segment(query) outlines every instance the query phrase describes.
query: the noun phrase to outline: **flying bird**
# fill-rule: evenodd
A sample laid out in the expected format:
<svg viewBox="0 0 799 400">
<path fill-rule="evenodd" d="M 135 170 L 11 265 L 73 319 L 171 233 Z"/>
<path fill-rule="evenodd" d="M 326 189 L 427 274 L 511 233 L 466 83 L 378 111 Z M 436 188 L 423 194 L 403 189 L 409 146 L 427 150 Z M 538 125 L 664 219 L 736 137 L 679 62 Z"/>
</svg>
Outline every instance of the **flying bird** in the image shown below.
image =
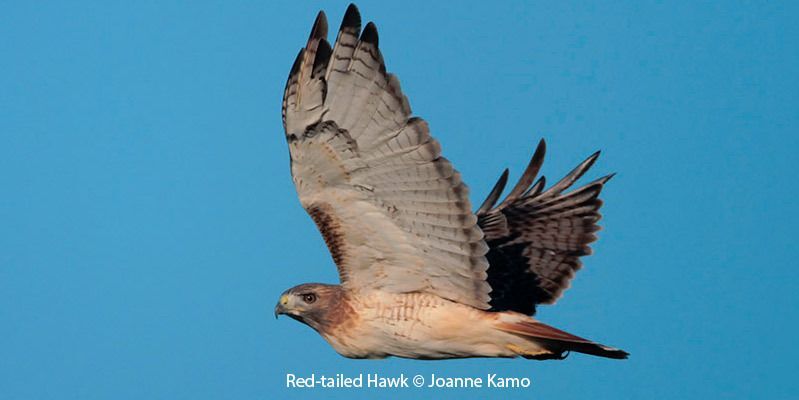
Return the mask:
<svg viewBox="0 0 799 400">
<path fill-rule="evenodd" d="M 285 314 L 313 328 L 341 355 L 352 358 L 381 358 L 392 356 L 416 359 L 439 359 L 473 357 L 522 357 L 530 359 L 561 359 L 571 351 L 617 359 L 627 358 L 628 353 L 565 332 L 532 319 L 538 304 L 552 304 L 560 297 L 581 265 L 580 257 L 590 253 L 600 217 L 600 191 L 612 175 L 602 177 L 577 189 L 569 190 L 597 159 L 598 151 L 548 189 L 543 176 L 536 179 L 544 158 L 545 144 L 542 139 L 517 184 L 499 201 L 509 176 L 506 169 L 483 204 L 473 212 L 465 183 L 449 161 L 441 155 L 440 144 L 430 134 L 427 122 L 414 116 L 395 76 L 387 72 L 378 44 L 378 31 L 371 21 L 361 31 L 361 17 L 355 4 L 347 8 L 333 47 L 326 41 L 328 26 L 324 12 L 319 12 L 305 47 L 301 49 L 291 69 L 282 101 L 282 117 L 290 155 L 292 177 L 301 203 L 316 224 L 338 268 L 340 284 L 302 284 L 283 292 L 275 308 L 275 315 Z"/>
</svg>

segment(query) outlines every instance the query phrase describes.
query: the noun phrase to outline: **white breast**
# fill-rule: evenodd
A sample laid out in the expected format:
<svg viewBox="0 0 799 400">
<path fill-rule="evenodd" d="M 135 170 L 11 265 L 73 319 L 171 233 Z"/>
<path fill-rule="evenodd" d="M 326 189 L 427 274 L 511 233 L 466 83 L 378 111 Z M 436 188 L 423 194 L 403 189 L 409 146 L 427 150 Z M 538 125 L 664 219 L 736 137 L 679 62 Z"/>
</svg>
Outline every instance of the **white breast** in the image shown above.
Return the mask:
<svg viewBox="0 0 799 400">
<path fill-rule="evenodd" d="M 376 291 L 352 294 L 351 301 L 358 304 L 353 307 L 358 312 L 360 321 L 345 332 L 341 332 L 324 337 L 343 356 L 354 358 L 381 358 L 389 356 L 436 359 L 475 356 L 509 356 L 513 354 L 501 343 L 505 343 L 492 326 L 494 314 L 428 294 L 419 293 L 397 294 Z"/>
</svg>

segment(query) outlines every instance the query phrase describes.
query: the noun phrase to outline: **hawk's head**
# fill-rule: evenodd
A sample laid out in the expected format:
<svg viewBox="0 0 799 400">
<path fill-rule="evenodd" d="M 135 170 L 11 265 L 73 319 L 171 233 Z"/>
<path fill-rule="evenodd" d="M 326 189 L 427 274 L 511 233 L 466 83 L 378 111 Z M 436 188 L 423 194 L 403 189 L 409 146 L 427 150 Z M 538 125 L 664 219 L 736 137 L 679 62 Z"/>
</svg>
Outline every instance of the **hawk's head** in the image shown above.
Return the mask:
<svg viewBox="0 0 799 400">
<path fill-rule="evenodd" d="M 284 314 L 306 324 L 317 330 L 321 330 L 338 321 L 336 315 L 340 314 L 342 302 L 346 302 L 346 295 L 339 285 L 334 285 L 310 283 L 296 286 L 285 291 L 281 296 L 275 308 L 275 317 Z"/>
</svg>

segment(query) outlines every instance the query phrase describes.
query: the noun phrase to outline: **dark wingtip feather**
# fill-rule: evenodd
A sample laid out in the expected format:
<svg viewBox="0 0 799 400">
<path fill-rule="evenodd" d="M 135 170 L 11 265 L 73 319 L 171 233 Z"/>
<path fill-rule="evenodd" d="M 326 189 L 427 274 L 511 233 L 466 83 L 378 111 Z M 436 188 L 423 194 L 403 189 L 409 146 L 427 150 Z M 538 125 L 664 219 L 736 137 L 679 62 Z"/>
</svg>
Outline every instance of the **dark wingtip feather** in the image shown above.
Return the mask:
<svg viewBox="0 0 799 400">
<path fill-rule="evenodd" d="M 525 192 L 524 197 L 530 197 L 535 196 L 542 192 L 543 189 L 546 183 L 546 179 L 543 175 Z"/>
<path fill-rule="evenodd" d="M 541 198 L 556 196 L 568 188 L 588 171 L 593 165 L 599 156 L 601 151 L 597 151 L 587 158 L 581 163 L 573 169 L 563 178 L 554 185 L 541 194 Z"/>
<path fill-rule="evenodd" d="M 598 158 L 601 154 L 601 150 L 599 150 L 589 156 L 589 157 L 583 162 L 588 164 L 586 168 L 585 167 L 586 171 Z"/>
<path fill-rule="evenodd" d="M 318 46 L 313 66 L 313 71 L 316 72 L 320 70 L 320 68 L 326 68 L 329 61 L 332 53 L 332 49 L 329 43 L 325 39 L 321 39 Z"/>
<path fill-rule="evenodd" d="M 325 13 L 320 10 L 316 18 L 312 29 L 309 38 L 309 42 L 315 39 L 321 39 L 326 37 L 328 33 L 328 25 Z"/>
<path fill-rule="evenodd" d="M 598 190 L 601 190 L 603 185 L 605 184 L 617 174 L 615 173 L 611 173 L 611 174 L 601 177 L 590 182 L 579 189 L 577 191 L 594 186 L 599 186 Z"/>
<path fill-rule="evenodd" d="M 540 147 L 544 152 L 546 149 L 546 143 L 544 138 L 541 138 L 538 145 L 537 146 L 537 152 Z"/>
<path fill-rule="evenodd" d="M 340 30 L 343 30 L 347 28 L 354 28 L 356 31 L 360 30 L 361 24 L 361 17 L 358 9 L 356 5 L 352 3 L 350 3 L 347 8 L 340 27 Z"/>
<path fill-rule="evenodd" d="M 535 178 L 538 174 L 543 163 L 546 151 L 546 144 L 544 139 L 541 139 L 525 170 L 517 183 L 508 195 L 498 207 L 501 209 L 511 204 L 519 198 L 524 192 L 528 191 Z"/>
<path fill-rule="evenodd" d="M 360 37 L 361 41 L 372 44 L 376 47 L 379 47 L 379 38 L 376 26 L 373 22 L 369 21 L 365 27 Z"/>
<path fill-rule="evenodd" d="M 489 211 L 498 200 L 507 182 L 509 174 L 509 170 L 506 168 L 499 179 L 496 183 L 487 197 L 475 214 L 479 216 Z"/>
</svg>

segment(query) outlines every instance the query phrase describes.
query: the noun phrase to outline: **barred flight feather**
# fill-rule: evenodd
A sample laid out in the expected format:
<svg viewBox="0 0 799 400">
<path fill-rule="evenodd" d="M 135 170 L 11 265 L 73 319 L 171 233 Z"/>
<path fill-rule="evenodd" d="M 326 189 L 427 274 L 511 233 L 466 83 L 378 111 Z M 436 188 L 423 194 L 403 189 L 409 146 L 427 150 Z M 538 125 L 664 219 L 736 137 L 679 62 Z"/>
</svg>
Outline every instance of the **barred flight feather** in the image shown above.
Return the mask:
<svg viewBox="0 0 799 400">
<path fill-rule="evenodd" d="M 287 81 L 283 105 L 283 117 L 292 163 L 292 174 L 301 202 L 322 231 L 339 270 L 343 286 L 380 289 L 392 292 L 426 292 L 483 309 L 488 308 L 490 286 L 485 280 L 488 264 L 485 255 L 488 250 L 471 208 L 466 187 L 449 162 L 441 156 L 441 145 L 430 135 L 428 125 L 421 119 L 410 115 L 410 107 L 396 77 L 386 72 L 376 26 L 369 22 L 360 33 L 361 18 L 352 4 L 347 10 L 332 50 L 326 41 L 327 23 L 324 13 L 318 14 L 305 48 L 301 51 Z"/>
<path fill-rule="evenodd" d="M 495 206 L 507 181 L 508 173 L 504 172 L 476 214 L 490 249 L 487 255 L 490 265 L 488 271 L 488 281 L 492 288 L 491 309 L 497 311 L 511 310 L 527 314 L 534 314 L 536 304 L 553 304 L 569 286 L 575 272 L 581 268 L 580 257 L 592 253 L 589 244 L 597 239 L 595 233 L 601 228 L 596 224 L 600 218 L 599 209 L 602 204 L 598 197 L 604 185 L 614 175 L 608 175 L 567 193 L 562 193 L 568 189 L 591 167 L 598 157 L 599 151 L 587 158 L 556 184 L 544 191 L 545 179 L 541 177 L 533 183 L 543 163 L 546 147 L 543 139 L 539 144 L 527 168 L 518 182 L 504 200 Z"/>
</svg>

